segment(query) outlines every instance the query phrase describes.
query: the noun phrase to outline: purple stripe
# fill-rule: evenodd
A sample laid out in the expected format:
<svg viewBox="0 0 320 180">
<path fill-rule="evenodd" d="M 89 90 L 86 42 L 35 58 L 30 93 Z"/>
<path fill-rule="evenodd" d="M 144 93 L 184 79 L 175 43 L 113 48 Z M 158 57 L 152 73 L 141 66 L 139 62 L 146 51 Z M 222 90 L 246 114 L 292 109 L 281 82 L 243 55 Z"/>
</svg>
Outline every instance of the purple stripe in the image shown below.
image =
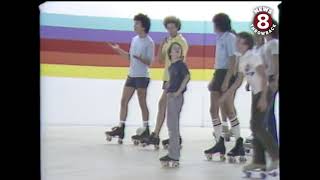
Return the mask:
<svg viewBox="0 0 320 180">
<path fill-rule="evenodd" d="M 40 37 L 43 38 L 53 39 L 76 40 L 87 41 L 100 42 L 104 42 L 108 41 L 111 42 L 126 43 L 130 43 L 132 38 L 136 35 L 134 32 L 128 31 L 101 30 L 92 29 L 74 28 L 48 26 L 40 26 Z M 188 33 L 187 33 L 183 33 L 183 35 L 187 41 L 189 45 L 216 45 L 216 36 L 213 34 Z M 150 32 L 149 34 L 153 40 L 156 44 L 160 43 L 163 38 L 168 35 L 167 33 L 159 32 Z"/>
</svg>

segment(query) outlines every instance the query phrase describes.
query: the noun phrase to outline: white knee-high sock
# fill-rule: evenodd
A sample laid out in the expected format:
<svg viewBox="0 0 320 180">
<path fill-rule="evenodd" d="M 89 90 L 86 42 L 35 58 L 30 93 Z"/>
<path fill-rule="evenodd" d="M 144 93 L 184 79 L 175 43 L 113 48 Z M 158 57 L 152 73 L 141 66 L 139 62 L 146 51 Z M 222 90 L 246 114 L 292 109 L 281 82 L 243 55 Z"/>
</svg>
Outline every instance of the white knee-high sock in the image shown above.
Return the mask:
<svg viewBox="0 0 320 180">
<path fill-rule="evenodd" d="M 217 119 L 212 119 L 213 126 L 215 135 L 216 135 L 217 140 L 219 140 L 221 136 L 222 132 L 222 128 L 221 123 L 219 119 L 220 118 L 215 118 Z"/>
<path fill-rule="evenodd" d="M 240 136 L 240 124 L 236 115 L 234 118 L 230 119 L 230 120 L 232 131 L 235 137 L 235 139 L 238 139 Z"/>
</svg>

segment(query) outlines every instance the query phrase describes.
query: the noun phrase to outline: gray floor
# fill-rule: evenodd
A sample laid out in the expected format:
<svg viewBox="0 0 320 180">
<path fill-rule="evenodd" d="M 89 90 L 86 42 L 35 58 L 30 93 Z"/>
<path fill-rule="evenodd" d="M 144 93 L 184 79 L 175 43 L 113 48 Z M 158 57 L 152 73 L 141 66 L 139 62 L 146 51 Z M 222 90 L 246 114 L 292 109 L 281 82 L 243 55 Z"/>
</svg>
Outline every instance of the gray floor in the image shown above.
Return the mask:
<svg viewBox="0 0 320 180">
<path fill-rule="evenodd" d="M 82 126 L 46 126 L 42 128 L 42 152 L 41 156 L 42 170 L 42 180 L 104 180 L 108 179 L 117 180 L 151 180 L 175 179 L 188 180 L 237 180 L 242 179 L 243 175 L 240 168 L 244 165 L 224 163 L 212 161 L 207 161 L 202 151 L 212 146 L 212 129 L 208 128 L 191 128 L 185 127 L 180 129 L 184 142 L 180 162 L 180 167 L 175 169 L 166 169 L 162 168 L 158 158 L 166 154 L 166 150 L 161 147 L 159 151 L 155 151 L 153 146 L 145 148 L 134 146 L 129 137 L 135 133 L 136 127 L 128 127 L 126 130 L 126 137 L 123 145 L 118 145 L 116 139 L 111 142 L 106 142 L 104 134 L 106 127 Z M 251 132 L 247 129 L 243 129 L 242 133 L 245 138 Z M 234 140 L 226 144 L 228 151 L 233 146 Z M 167 136 L 166 127 L 161 133 L 161 137 L 166 138 Z M 269 179 L 279 179 L 279 177 L 275 178 L 270 177 Z"/>
</svg>

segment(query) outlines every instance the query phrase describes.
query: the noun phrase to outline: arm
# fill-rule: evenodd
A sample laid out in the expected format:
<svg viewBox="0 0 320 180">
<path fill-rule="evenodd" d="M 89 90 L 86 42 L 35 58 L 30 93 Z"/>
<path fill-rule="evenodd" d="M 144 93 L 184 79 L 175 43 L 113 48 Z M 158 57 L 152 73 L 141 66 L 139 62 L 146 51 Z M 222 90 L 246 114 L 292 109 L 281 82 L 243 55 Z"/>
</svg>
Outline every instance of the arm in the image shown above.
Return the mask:
<svg viewBox="0 0 320 180">
<path fill-rule="evenodd" d="M 187 58 L 188 48 L 189 50 L 188 44 L 186 40 L 183 40 L 182 46 L 183 48 L 183 58 L 184 56 L 183 61 L 185 63 L 187 63 Z"/>
<path fill-rule="evenodd" d="M 220 97 L 219 102 L 221 105 L 227 97 L 230 96 L 236 91 L 237 87 L 238 87 L 242 84 L 244 77 L 243 73 L 239 72 L 238 71 L 238 75 L 235 81 L 231 87 L 224 93 L 222 93 L 224 94 Z"/>
<path fill-rule="evenodd" d="M 261 65 L 257 67 L 256 68 L 257 73 L 261 76 L 261 79 L 262 77 L 261 82 L 262 90 L 260 100 L 258 102 L 257 107 L 261 112 L 262 110 L 262 112 L 266 110 L 267 106 L 267 97 L 268 87 L 267 83 L 268 81 L 267 76 L 265 72 L 265 67 L 262 65 Z"/>
<path fill-rule="evenodd" d="M 166 52 L 163 52 L 163 47 L 167 40 L 167 36 L 160 44 L 159 46 L 157 60 L 158 60 L 160 64 L 164 64 L 165 62 Z"/>
<path fill-rule="evenodd" d="M 113 44 L 109 42 L 108 41 L 108 45 L 125 59 L 130 60 L 130 58 L 129 53 L 124 50 L 120 48 L 118 44 Z"/>
<path fill-rule="evenodd" d="M 188 74 L 187 74 L 181 84 L 178 90 L 175 92 L 177 96 L 178 95 L 182 93 L 182 92 L 185 88 L 190 79 L 190 75 Z"/>
<path fill-rule="evenodd" d="M 150 43 L 147 47 L 145 51 L 145 57 L 142 56 L 142 53 L 140 56 L 134 55 L 135 58 L 144 64 L 149 65 L 147 66 L 151 65 L 153 57 L 154 57 L 154 43 L 152 43 L 154 42 Z"/>
<path fill-rule="evenodd" d="M 227 73 L 224 79 L 222 87 L 222 91 L 226 91 L 229 85 L 229 82 L 231 78 L 235 71 L 236 61 L 236 56 L 234 55 L 230 57 L 228 68 Z"/>
</svg>

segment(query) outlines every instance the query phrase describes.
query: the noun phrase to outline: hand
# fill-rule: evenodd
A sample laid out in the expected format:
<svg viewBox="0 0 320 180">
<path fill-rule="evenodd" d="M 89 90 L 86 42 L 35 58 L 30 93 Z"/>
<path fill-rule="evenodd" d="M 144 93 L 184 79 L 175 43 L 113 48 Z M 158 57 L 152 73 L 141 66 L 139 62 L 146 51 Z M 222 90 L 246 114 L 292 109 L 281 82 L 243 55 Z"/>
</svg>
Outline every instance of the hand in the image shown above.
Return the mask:
<svg viewBox="0 0 320 180">
<path fill-rule="evenodd" d="M 139 60 L 142 60 L 142 55 L 138 56 L 139 55 L 133 55 L 133 57 Z"/>
<path fill-rule="evenodd" d="M 248 82 L 245 87 L 246 91 L 250 91 L 250 86 Z"/>
<path fill-rule="evenodd" d="M 272 91 L 275 92 L 278 90 L 278 82 L 277 81 L 273 81 L 269 83 L 269 86 Z"/>
<path fill-rule="evenodd" d="M 228 89 L 229 83 L 229 82 L 224 81 L 221 87 L 221 91 L 224 92 Z"/>
<path fill-rule="evenodd" d="M 178 97 L 181 93 L 178 92 L 174 92 L 173 95 L 174 97 Z"/>
<path fill-rule="evenodd" d="M 118 44 L 114 43 L 107 42 L 107 43 L 112 49 L 117 50 L 120 48 Z"/>
<path fill-rule="evenodd" d="M 265 112 L 267 107 L 267 101 L 265 97 L 263 97 L 265 98 L 261 97 L 258 102 L 257 107 L 258 110 L 260 110 L 260 112 Z"/>
<path fill-rule="evenodd" d="M 168 37 L 166 37 L 161 41 L 160 46 L 163 46 L 166 42 L 167 44 Z"/>
</svg>

